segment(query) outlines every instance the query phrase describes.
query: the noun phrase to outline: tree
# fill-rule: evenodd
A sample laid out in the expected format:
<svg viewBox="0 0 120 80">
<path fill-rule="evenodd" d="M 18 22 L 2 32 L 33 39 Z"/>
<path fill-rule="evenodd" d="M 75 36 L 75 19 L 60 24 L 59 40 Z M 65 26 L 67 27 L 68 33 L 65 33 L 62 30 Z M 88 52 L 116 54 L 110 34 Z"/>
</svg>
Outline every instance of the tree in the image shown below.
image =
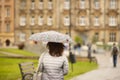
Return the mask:
<svg viewBox="0 0 120 80">
<path fill-rule="evenodd" d="M 76 44 L 77 43 L 81 43 L 82 45 L 83 41 L 82 38 L 80 36 L 76 36 L 75 39 Z"/>
</svg>

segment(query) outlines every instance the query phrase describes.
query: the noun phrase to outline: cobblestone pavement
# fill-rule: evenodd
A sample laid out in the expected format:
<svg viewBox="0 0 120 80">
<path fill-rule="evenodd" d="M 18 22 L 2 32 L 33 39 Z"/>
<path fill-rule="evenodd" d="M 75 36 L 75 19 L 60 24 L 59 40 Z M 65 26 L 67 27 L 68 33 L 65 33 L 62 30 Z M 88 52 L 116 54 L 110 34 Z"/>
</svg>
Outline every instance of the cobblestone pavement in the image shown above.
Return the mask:
<svg viewBox="0 0 120 80">
<path fill-rule="evenodd" d="M 70 80 L 120 80 L 120 57 L 118 57 L 118 63 L 116 68 L 115 69 L 112 65 L 112 59 L 110 55 L 110 52 L 106 52 L 104 53 L 94 54 L 94 57 L 95 55 L 98 61 L 99 68 L 97 69 L 84 74 L 73 78 Z"/>
</svg>

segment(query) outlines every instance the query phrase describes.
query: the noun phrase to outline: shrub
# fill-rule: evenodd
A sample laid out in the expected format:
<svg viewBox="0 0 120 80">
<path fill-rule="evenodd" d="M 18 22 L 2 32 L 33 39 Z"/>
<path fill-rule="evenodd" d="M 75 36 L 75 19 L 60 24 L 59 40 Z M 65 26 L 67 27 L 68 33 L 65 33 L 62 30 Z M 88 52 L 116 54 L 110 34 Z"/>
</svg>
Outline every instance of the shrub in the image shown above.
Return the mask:
<svg viewBox="0 0 120 80">
<path fill-rule="evenodd" d="M 24 49 L 25 46 L 24 43 L 20 43 L 19 45 L 18 43 L 18 49 L 22 49 L 20 50 Z"/>
<path fill-rule="evenodd" d="M 77 43 L 81 43 L 82 45 L 83 41 L 82 38 L 78 36 L 75 37 L 75 42 Z"/>
</svg>

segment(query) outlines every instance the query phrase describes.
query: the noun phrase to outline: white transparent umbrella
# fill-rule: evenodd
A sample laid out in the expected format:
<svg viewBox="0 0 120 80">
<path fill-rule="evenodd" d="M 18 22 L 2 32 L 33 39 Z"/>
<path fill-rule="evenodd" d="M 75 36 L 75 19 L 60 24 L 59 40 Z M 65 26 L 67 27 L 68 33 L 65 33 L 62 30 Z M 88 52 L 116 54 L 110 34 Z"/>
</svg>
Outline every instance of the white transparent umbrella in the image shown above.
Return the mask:
<svg viewBox="0 0 120 80">
<path fill-rule="evenodd" d="M 36 33 L 30 36 L 29 39 L 30 40 L 37 41 L 50 42 L 55 42 L 64 43 L 68 43 L 72 42 L 72 40 L 69 35 L 68 35 L 54 31 L 45 31 L 47 32 Z"/>
</svg>

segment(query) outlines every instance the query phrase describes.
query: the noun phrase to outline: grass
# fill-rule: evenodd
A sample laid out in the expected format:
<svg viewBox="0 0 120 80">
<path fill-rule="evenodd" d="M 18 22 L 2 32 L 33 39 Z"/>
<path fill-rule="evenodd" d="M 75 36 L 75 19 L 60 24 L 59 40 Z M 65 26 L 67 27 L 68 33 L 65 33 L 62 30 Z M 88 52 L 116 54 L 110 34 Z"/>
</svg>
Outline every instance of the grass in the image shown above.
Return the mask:
<svg viewBox="0 0 120 80">
<path fill-rule="evenodd" d="M 0 51 L 12 53 L 16 54 L 20 54 L 26 56 L 38 56 L 38 54 L 37 54 L 23 50 L 21 50 L 14 48 L 0 48 Z"/>
<path fill-rule="evenodd" d="M 0 58 L 0 80 L 17 80 L 21 78 L 21 76 L 18 64 L 24 62 L 33 62 L 35 63 L 35 67 L 37 66 L 38 60 L 24 59 L 19 59 L 5 58 Z M 85 62 L 78 62 L 74 64 L 73 65 L 73 72 L 71 68 L 71 63 L 69 69 L 69 74 L 65 76 L 65 80 L 69 80 L 73 77 L 84 73 L 97 68 L 97 64 L 93 63 Z M 31 56 L 38 55 L 36 54 L 22 50 L 15 49 L 11 48 L 1 48 L 0 51 L 8 52 L 16 54 L 21 54 L 27 56 Z M 5 56 L 5 54 L 0 53 L 0 56 Z"/>
<path fill-rule="evenodd" d="M 93 63 L 85 62 L 78 62 L 74 64 L 73 65 L 73 72 L 71 68 L 72 68 L 72 67 L 70 63 L 69 71 L 68 75 L 65 76 L 65 80 L 70 80 L 71 78 L 84 73 L 95 69 L 97 68 L 97 64 L 92 62 Z"/>
<path fill-rule="evenodd" d="M 21 78 L 20 70 L 19 69 L 18 64 L 22 62 L 34 62 L 37 67 L 38 60 L 23 59 L 14 59 L 0 58 L 0 66 L 1 64 L 0 69 L 0 80 L 18 80 L 18 78 Z M 70 66 L 69 74 L 65 76 L 65 80 L 68 80 L 73 77 L 84 73 L 97 68 L 97 65 L 95 63 L 83 62 L 78 62 L 73 65 L 74 67 L 73 73 Z"/>
<path fill-rule="evenodd" d="M 12 59 L 8 58 L 10 59 L 4 58 L 0 58 L 0 80 L 19 80 L 17 79 L 22 77 L 21 76 L 18 64 L 22 62 L 35 62 L 33 63 L 37 64 L 37 60 L 23 59 Z"/>
</svg>

